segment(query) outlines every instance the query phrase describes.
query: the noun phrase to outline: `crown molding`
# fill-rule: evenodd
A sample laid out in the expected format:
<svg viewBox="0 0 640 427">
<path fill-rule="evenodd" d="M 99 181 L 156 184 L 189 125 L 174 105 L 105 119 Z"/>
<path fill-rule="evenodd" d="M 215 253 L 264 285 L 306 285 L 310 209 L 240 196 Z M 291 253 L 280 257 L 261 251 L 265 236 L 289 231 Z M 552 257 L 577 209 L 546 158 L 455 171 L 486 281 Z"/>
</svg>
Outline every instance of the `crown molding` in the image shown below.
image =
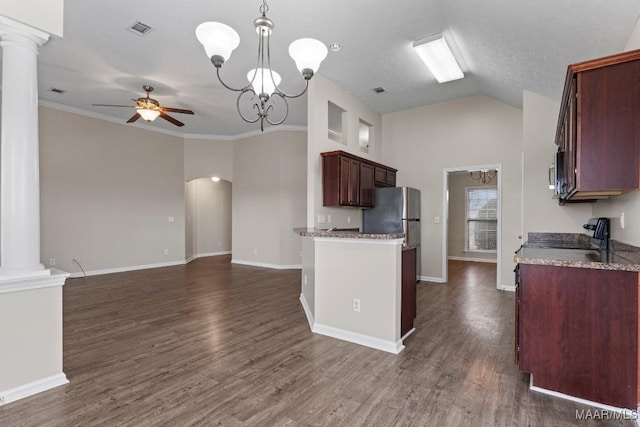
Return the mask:
<svg viewBox="0 0 640 427">
<path fill-rule="evenodd" d="M 144 123 L 123 123 L 122 120 L 107 115 L 86 110 L 46 100 L 40 99 L 39 104 L 40 106 L 57 110 L 106 121 L 139 129 L 163 134 L 185 139 L 221 140 L 224 141 L 234 141 L 273 132 L 282 131 L 286 131 L 307 132 L 307 126 L 284 125 L 273 126 L 269 127 L 263 131 L 257 130 L 247 132 L 234 135 L 223 135 L 201 134 L 182 133 L 143 124 Z"/>
</svg>

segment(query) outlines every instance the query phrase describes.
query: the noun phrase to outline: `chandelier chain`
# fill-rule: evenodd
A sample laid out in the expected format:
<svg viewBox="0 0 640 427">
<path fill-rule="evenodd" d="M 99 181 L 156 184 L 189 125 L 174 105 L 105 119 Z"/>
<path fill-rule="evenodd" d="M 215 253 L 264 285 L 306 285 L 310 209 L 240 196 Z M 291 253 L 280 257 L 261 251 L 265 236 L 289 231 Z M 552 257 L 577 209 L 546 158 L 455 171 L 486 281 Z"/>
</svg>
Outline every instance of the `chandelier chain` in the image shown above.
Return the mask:
<svg viewBox="0 0 640 427">
<path fill-rule="evenodd" d="M 265 16 L 269 8 L 266 2 L 266 0 L 263 0 L 263 4 L 259 7 L 259 12 L 263 15 L 261 16 Z"/>
</svg>

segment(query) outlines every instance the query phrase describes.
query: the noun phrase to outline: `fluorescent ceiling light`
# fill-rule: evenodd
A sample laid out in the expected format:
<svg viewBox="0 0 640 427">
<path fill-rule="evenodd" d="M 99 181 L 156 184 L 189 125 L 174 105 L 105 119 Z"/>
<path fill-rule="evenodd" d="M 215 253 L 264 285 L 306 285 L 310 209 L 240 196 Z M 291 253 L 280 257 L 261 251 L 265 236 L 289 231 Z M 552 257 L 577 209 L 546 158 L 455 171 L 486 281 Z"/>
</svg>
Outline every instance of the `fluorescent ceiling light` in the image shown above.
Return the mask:
<svg viewBox="0 0 640 427">
<path fill-rule="evenodd" d="M 418 40 L 413 42 L 413 47 L 417 53 L 440 84 L 442 83 L 463 78 L 464 74 L 456 61 L 443 36 L 441 34 L 426 39 Z"/>
</svg>

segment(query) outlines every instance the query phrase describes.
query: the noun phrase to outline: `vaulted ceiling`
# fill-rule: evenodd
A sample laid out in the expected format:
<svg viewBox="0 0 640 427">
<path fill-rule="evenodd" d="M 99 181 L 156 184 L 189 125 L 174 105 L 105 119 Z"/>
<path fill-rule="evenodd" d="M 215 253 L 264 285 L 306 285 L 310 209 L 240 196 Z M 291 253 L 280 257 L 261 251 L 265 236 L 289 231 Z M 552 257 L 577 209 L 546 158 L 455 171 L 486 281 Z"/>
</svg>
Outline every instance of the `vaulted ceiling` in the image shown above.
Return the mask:
<svg viewBox="0 0 640 427">
<path fill-rule="evenodd" d="M 388 113 L 473 94 L 484 94 L 521 108 L 523 89 L 559 100 L 567 64 L 622 51 L 640 14 L 640 2 L 636 0 L 427 0 L 366 1 L 362 0 L 270 0 L 268 16 L 275 24 L 271 42 L 272 65 L 283 77 L 283 90 L 293 92 L 303 88 L 303 81 L 288 53 L 288 45 L 297 38 L 312 37 L 327 43 L 338 42 L 343 46 L 341 52 L 330 52 L 318 71 L 380 113 Z M 222 87 L 194 32 L 199 23 L 212 20 L 227 23 L 240 34 L 240 45 L 221 70 L 227 81 L 236 86 L 244 85 L 246 72 L 256 65 L 257 38 L 253 26 L 261 0 L 224 1 L 220 0 L 65 0 L 64 37 L 51 39 L 39 52 L 39 98 L 49 102 L 125 121 L 131 116 L 131 110 L 124 108 L 93 107 L 93 103 L 126 104 L 143 95 L 142 84 L 155 86 L 154 97 L 164 105 L 195 110 L 195 116 L 175 115 L 187 125 L 179 129 L 163 120 L 135 124 L 193 135 L 236 135 L 256 130 L 258 126 L 244 123 L 236 113 L 235 95 Z M 440 32 L 454 40 L 458 57 L 463 60 L 464 79 L 439 85 L 411 49 L 412 41 Z M 306 125 L 306 96 L 292 101 L 287 125 Z M 127 30 L 137 20 L 154 28 L 143 37 Z M 383 86 L 388 92 L 377 96 L 371 88 Z M 65 90 L 63 94 L 52 92 L 51 87 Z"/>
</svg>

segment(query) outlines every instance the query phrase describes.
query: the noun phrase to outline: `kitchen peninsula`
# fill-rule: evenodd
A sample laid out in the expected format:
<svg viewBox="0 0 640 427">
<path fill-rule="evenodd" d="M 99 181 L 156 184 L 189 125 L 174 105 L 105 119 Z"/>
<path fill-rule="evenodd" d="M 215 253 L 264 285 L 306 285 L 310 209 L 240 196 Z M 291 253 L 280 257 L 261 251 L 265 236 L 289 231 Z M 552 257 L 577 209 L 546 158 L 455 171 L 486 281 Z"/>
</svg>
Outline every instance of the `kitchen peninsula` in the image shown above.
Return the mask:
<svg viewBox="0 0 640 427">
<path fill-rule="evenodd" d="M 409 263 L 412 257 L 415 266 L 415 248 L 403 248 L 405 233 L 376 234 L 345 230 L 325 230 L 298 228 L 293 230 L 302 237 L 302 281 L 300 298 L 312 331 L 321 334 L 397 354 L 403 349 L 402 323 L 403 259 Z M 412 280 L 414 296 L 411 323 L 415 315 L 415 270 L 414 266 Z M 412 324 L 405 336 L 413 331 Z"/>
</svg>

